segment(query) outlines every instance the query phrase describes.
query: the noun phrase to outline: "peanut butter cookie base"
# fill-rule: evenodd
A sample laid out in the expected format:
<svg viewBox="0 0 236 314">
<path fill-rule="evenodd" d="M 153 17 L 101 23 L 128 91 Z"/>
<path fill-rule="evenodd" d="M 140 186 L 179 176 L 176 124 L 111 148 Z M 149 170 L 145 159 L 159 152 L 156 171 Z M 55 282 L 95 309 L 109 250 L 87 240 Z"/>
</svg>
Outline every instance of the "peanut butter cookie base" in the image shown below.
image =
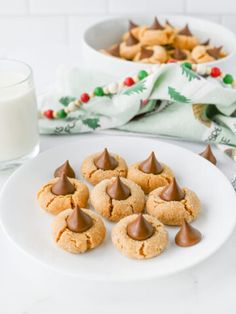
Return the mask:
<svg viewBox="0 0 236 314">
<path fill-rule="evenodd" d="M 68 208 L 73 208 L 76 204 L 80 207 L 86 207 L 89 195 L 89 191 L 86 185 L 76 179 L 68 178 L 74 186 L 76 190 L 73 194 L 63 195 L 56 195 L 51 192 L 51 188 L 56 182 L 60 178 L 56 178 L 51 180 L 40 188 L 37 194 L 37 197 L 40 207 L 51 213 L 55 215 L 64 210 Z"/>
<path fill-rule="evenodd" d="M 114 176 L 118 176 L 125 177 L 127 176 L 127 167 L 126 163 L 124 159 L 117 155 L 111 154 L 117 161 L 118 165 L 115 169 L 111 170 L 106 170 L 98 169 L 94 163 L 94 160 L 102 153 L 98 153 L 91 155 L 84 160 L 81 166 L 81 173 L 85 179 L 89 182 L 94 185 L 98 184 L 101 180 L 108 179 Z"/>
<path fill-rule="evenodd" d="M 114 245 L 121 253 L 130 258 L 139 259 L 146 259 L 151 258 L 158 255 L 162 253 L 162 252 L 166 247 L 168 243 L 168 235 L 163 225 L 160 221 L 154 217 L 149 215 L 144 215 L 145 219 L 152 224 L 155 229 L 154 234 L 149 238 L 143 241 L 134 240 L 128 236 L 127 232 L 127 228 L 128 224 L 135 220 L 139 216 L 135 214 L 129 216 L 122 219 L 116 224 L 112 230 L 112 241 Z"/>
<path fill-rule="evenodd" d="M 127 178 L 133 181 L 139 185 L 140 185 L 144 192 L 147 194 L 149 193 L 156 188 L 164 186 L 170 183 L 174 175 L 173 174 L 172 170 L 166 165 L 162 163 L 160 164 L 163 166 L 163 170 L 160 174 L 154 175 L 156 174 L 151 174 L 145 173 L 140 170 L 139 169 L 140 162 L 138 162 L 129 167 L 128 172 Z"/>
<path fill-rule="evenodd" d="M 127 199 L 123 200 L 119 200 L 111 199 L 109 195 L 106 192 L 107 186 L 113 182 L 115 178 L 104 180 L 94 187 L 93 191 L 91 193 L 91 203 L 97 212 L 103 216 L 111 221 L 118 221 L 122 218 L 132 214 L 141 212 L 144 208 L 145 204 L 145 197 L 144 193 L 140 187 L 132 181 L 125 178 L 121 178 L 121 180 L 124 184 L 130 188 L 131 194 Z"/>
<path fill-rule="evenodd" d="M 57 215 L 55 220 L 52 225 L 54 239 L 59 247 L 68 252 L 73 253 L 83 253 L 96 247 L 102 243 L 104 239 L 106 234 L 106 230 L 103 222 L 101 218 L 96 215 L 95 213 L 90 210 L 86 209 L 81 209 L 92 218 L 93 222 L 93 226 L 85 232 L 81 233 L 77 233 L 73 232 L 67 228 L 67 220 L 68 216 L 72 213 L 73 209 L 68 209 L 63 211 Z"/>
<path fill-rule="evenodd" d="M 184 188 L 185 194 L 185 198 L 180 201 L 168 201 L 162 200 L 159 196 L 164 187 L 161 187 L 151 192 L 148 197 L 146 207 L 149 214 L 156 217 L 158 219 L 164 224 L 169 225 L 181 225 L 184 219 L 189 222 L 190 222 L 197 218 L 200 212 L 200 201 L 196 194 L 192 191 L 187 188 Z"/>
</svg>

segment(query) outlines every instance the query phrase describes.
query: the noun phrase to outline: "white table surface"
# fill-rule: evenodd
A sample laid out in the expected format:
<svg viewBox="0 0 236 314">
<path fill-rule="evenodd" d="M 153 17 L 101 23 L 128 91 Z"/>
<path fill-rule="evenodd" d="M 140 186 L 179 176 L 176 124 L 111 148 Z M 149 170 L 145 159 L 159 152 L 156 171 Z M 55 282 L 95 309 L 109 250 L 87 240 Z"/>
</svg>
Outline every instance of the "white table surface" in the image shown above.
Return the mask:
<svg viewBox="0 0 236 314">
<path fill-rule="evenodd" d="M 27 256 L 18 250 L 13 243 L 9 241 L 0 228 L 0 314 L 40 314 L 89 313 L 117 314 L 128 313 L 142 314 L 151 311 L 155 313 L 195 314 L 199 313 L 208 314 L 220 314 L 224 313 L 231 314 L 235 313 L 236 299 L 236 231 L 219 251 L 206 261 L 186 271 L 172 276 L 145 282 L 110 284 L 95 282 L 85 281 L 55 272 Z M 7 52 L 7 56 L 24 60 L 32 65 L 36 73 L 37 86 L 44 87 L 53 76 L 56 65 L 67 60 L 69 55 L 72 64 L 81 59 L 67 47 L 62 47 L 58 50 L 54 48 L 54 54 L 50 48 L 48 54 L 41 49 L 40 52 L 36 46 L 29 50 L 25 49 Z M 71 141 L 78 139 L 78 135 L 69 137 L 41 136 L 41 152 L 51 147 L 62 144 L 66 141 Z M 215 153 L 219 162 L 219 168 L 229 177 L 236 172 L 236 165 L 226 156 L 221 152 L 215 149 Z M 202 151 L 205 145 L 177 142 L 168 140 L 168 142 L 183 146 L 196 152 Z M 3 171 L 0 175 L 0 188 L 11 173 Z"/>
</svg>

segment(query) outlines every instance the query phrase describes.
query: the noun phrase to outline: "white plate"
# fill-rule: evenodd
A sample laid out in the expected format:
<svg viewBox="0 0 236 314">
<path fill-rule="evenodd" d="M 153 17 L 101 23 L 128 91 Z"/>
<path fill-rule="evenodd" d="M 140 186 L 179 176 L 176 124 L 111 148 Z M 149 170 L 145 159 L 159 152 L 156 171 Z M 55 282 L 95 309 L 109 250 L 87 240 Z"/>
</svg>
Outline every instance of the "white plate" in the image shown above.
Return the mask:
<svg viewBox="0 0 236 314">
<path fill-rule="evenodd" d="M 205 259 L 215 252 L 227 239 L 235 226 L 236 218 L 235 204 L 236 200 L 235 192 L 226 177 L 213 165 L 196 154 L 179 147 L 154 139 L 137 138 L 133 137 L 99 136 L 81 136 L 76 142 L 63 145 L 47 151 L 26 164 L 12 175 L 2 190 L 0 201 L 1 221 L 6 232 L 18 247 L 46 265 L 63 272 L 89 279 L 111 281 L 123 281 L 152 278 L 171 274 L 194 265 Z M 50 225 L 54 217 L 38 207 L 36 199 L 36 193 L 40 186 L 51 178 L 55 168 L 68 159 L 78 174 L 82 160 L 91 153 L 102 150 L 106 146 L 110 151 L 118 153 L 125 158 L 128 164 L 145 158 L 154 149 L 159 160 L 168 164 L 174 171 L 181 186 L 187 186 L 198 194 L 202 202 L 202 212 L 199 218 L 193 225 L 199 229 L 203 235 L 202 241 L 193 247 L 185 248 L 177 247 L 174 243 L 174 237 L 178 229 L 174 227 L 167 227 L 170 237 L 170 241 L 167 250 L 157 258 L 143 261 L 133 260 L 123 256 L 113 247 L 110 238 L 111 223 L 106 222 L 107 230 L 107 236 L 105 242 L 98 248 L 88 253 L 80 255 L 69 254 L 58 248 L 53 242 Z"/>
</svg>

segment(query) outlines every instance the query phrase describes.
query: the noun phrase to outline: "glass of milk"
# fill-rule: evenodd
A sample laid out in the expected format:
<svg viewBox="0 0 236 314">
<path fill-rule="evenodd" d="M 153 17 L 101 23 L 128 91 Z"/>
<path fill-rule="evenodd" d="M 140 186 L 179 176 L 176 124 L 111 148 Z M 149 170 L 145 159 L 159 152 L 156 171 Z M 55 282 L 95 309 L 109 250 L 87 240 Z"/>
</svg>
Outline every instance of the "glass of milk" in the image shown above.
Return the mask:
<svg viewBox="0 0 236 314">
<path fill-rule="evenodd" d="M 39 142 L 37 116 L 37 106 L 34 86 L 33 82 L 32 69 L 27 64 L 14 60 L 0 59 L 0 170 L 14 167 L 23 163 L 24 161 L 37 155 L 39 151 Z"/>
</svg>

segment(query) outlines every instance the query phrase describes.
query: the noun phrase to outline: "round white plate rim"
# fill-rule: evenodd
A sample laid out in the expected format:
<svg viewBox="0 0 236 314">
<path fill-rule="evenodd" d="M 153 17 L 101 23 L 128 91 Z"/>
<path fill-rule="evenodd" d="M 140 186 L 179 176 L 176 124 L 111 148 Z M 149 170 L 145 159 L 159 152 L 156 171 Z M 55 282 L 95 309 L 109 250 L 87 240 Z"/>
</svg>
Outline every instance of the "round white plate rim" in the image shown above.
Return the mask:
<svg viewBox="0 0 236 314">
<path fill-rule="evenodd" d="M 20 246 L 20 244 L 15 241 L 14 237 L 8 232 L 6 227 L 2 218 L 2 206 L 0 206 L 0 222 L 2 229 L 9 240 L 22 252 L 42 265 L 53 270 L 70 276 L 77 277 L 88 280 L 111 282 L 121 282 L 132 281 L 147 280 L 171 275 L 185 270 L 191 268 L 207 259 L 212 255 L 216 253 L 219 249 L 225 243 L 232 233 L 235 227 L 236 223 L 236 212 L 234 217 L 231 217 L 231 226 L 225 234 L 217 246 L 214 247 L 214 250 L 211 250 L 204 255 L 199 257 L 193 262 L 183 268 L 179 267 L 175 269 L 170 270 L 166 273 L 156 275 L 148 274 L 141 274 L 137 277 L 130 276 L 120 278 L 116 277 L 105 277 L 97 276 L 80 273 L 81 274 L 69 272 L 59 266 L 49 264 L 45 261 L 41 260 L 29 252 L 24 248 Z M 22 172 L 27 165 L 34 163 L 34 160 L 40 158 L 40 156 L 49 154 L 54 152 L 61 149 L 59 148 L 65 148 L 65 146 L 77 145 L 81 138 L 94 137 L 93 135 L 89 135 L 85 134 L 87 135 L 82 135 L 74 141 L 69 141 L 68 143 L 60 145 L 50 148 L 45 151 L 41 153 L 33 159 L 27 162 L 13 173 L 7 180 L 4 184 L 1 190 L 0 195 L 0 205 L 1 203 L 4 192 L 8 185 L 14 178 L 18 173 Z M 164 143 L 168 146 L 173 147 L 188 153 L 188 154 L 195 155 L 192 151 L 174 144 L 168 143 L 162 140 L 154 138 L 143 138 L 138 138 L 139 139 L 153 141 L 156 145 L 159 142 Z M 225 175 L 216 167 L 204 159 L 203 162 L 207 163 L 209 167 L 213 167 L 218 173 L 227 185 L 231 187 L 233 192 L 235 193 L 231 184 Z M 97 133 L 96 137 L 102 138 L 106 139 L 110 137 L 120 138 L 137 139 L 137 137 L 133 136 L 121 135 L 122 136 L 114 135 L 98 135 Z"/>
</svg>

